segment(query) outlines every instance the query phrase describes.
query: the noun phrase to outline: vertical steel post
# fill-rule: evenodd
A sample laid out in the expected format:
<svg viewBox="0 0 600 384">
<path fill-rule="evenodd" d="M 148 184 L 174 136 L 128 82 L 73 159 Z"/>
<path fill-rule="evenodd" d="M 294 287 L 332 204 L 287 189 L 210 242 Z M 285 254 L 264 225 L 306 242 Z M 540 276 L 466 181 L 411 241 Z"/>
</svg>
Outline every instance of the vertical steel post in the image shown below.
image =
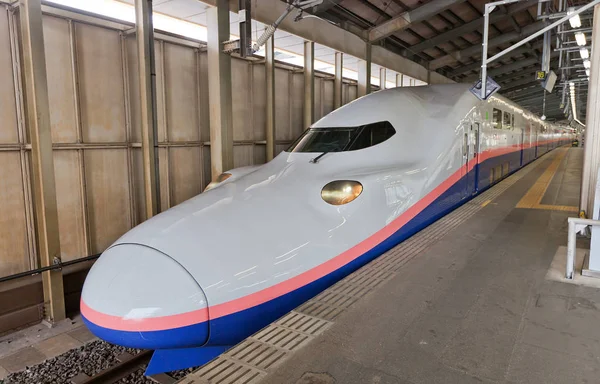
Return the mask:
<svg viewBox="0 0 600 384">
<path fill-rule="evenodd" d="M 274 158 L 276 151 L 275 116 L 275 65 L 274 36 L 272 36 L 266 41 L 265 49 L 266 93 L 267 91 L 266 100 L 266 162 L 270 161 Z"/>
<path fill-rule="evenodd" d="M 314 42 L 310 41 L 305 41 L 304 44 L 304 128 L 310 127 L 314 121 L 314 94 L 315 90 L 314 81 Z"/>
<path fill-rule="evenodd" d="M 334 92 L 334 108 L 336 109 L 342 106 L 343 102 L 342 98 L 343 82 L 343 52 L 335 52 L 335 69 Z"/>
<path fill-rule="evenodd" d="M 159 213 L 160 190 L 158 184 L 159 178 L 157 134 L 156 87 L 156 80 L 152 12 L 152 0 L 135 0 L 136 24 L 136 33 L 138 60 L 138 72 L 139 80 L 142 141 L 143 170 L 146 213 L 146 220 Z"/>
<path fill-rule="evenodd" d="M 569 218 L 568 223 L 568 241 L 567 250 L 566 273 L 566 279 L 573 279 L 574 265 L 575 261 L 576 243 L 576 223 Z"/>
<path fill-rule="evenodd" d="M 387 69 L 383 67 L 380 67 L 380 90 L 382 90 L 386 89 L 387 76 Z"/>
<path fill-rule="evenodd" d="M 402 87 L 403 85 L 403 74 L 396 74 L 396 87 Z"/>
<path fill-rule="evenodd" d="M 211 153 L 211 166 L 212 180 L 216 179 L 221 173 L 234 168 L 233 153 L 232 99 L 231 57 L 223 51 L 222 43 L 230 39 L 229 6 L 229 0 L 217 0 L 217 6 L 207 10 L 208 43 L 207 48 L 208 54 L 209 109 Z"/>
<path fill-rule="evenodd" d="M 371 44 L 366 42 L 365 51 L 365 60 L 359 60 L 358 67 L 358 87 L 357 91 L 358 97 L 364 96 L 371 93 Z"/>
<path fill-rule="evenodd" d="M 584 148 L 584 160 L 582 176 L 580 203 L 580 210 L 585 211 L 588 217 L 592 216 L 591 214 L 594 204 L 595 191 L 597 180 L 596 170 L 600 168 L 600 135 L 598 131 L 600 128 L 600 108 L 597 107 L 600 103 L 600 49 L 592 49 L 590 53 L 590 58 L 591 64 L 589 86 L 587 101 L 587 109 Z M 597 47 L 600 45 L 600 5 L 594 6 L 594 19 L 592 35 L 592 46 Z"/>
<path fill-rule="evenodd" d="M 481 76 L 481 96 L 484 100 L 486 93 L 487 66 L 488 47 L 489 27 L 489 14 L 493 8 L 492 9 L 486 4 L 484 8 L 484 30 L 482 46 L 482 67 Z"/>
<path fill-rule="evenodd" d="M 46 267 L 60 261 L 61 255 L 52 144 L 45 54 L 42 18 L 41 0 L 22 0 L 19 5 L 20 21 L 22 32 L 22 48 L 23 56 L 22 60 L 26 98 L 27 124 L 30 129 L 32 152 L 32 164 L 34 199 L 34 203 L 36 218 L 36 229 L 41 267 Z M 45 318 L 52 323 L 65 319 L 65 308 L 63 278 L 60 270 L 42 272 L 42 277 L 44 296 Z"/>
</svg>

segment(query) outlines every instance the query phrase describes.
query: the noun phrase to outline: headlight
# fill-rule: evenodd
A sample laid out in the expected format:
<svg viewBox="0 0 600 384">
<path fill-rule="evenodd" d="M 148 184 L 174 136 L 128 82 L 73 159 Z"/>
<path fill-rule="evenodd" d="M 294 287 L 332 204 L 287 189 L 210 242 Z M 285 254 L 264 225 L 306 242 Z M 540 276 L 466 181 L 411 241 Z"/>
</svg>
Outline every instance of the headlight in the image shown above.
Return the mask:
<svg viewBox="0 0 600 384">
<path fill-rule="evenodd" d="M 219 175 L 216 180 L 208 184 L 204 191 L 205 192 L 213 188 L 222 182 L 226 180 L 232 176 L 230 173 L 223 173 Z"/>
<path fill-rule="evenodd" d="M 322 199 L 326 202 L 333 205 L 341 205 L 346 204 L 354 200 L 362 193 L 363 189 L 362 184 L 356 181 L 341 180 L 331 182 L 324 186 L 321 192 Z"/>
</svg>

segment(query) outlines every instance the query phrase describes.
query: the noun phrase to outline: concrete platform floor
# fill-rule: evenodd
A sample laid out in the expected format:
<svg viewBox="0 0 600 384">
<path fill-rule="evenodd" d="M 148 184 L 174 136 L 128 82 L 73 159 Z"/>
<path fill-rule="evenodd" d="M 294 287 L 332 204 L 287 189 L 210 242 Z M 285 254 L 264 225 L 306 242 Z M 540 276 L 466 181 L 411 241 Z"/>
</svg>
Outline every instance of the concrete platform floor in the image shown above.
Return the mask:
<svg viewBox="0 0 600 384">
<path fill-rule="evenodd" d="M 445 383 L 600 383 L 600 289 L 544 279 L 559 247 L 567 244 L 567 217 L 577 214 L 563 210 L 514 208 L 520 200 L 536 182 L 556 157 L 567 151 L 542 198 L 543 204 L 577 205 L 582 161 L 582 148 L 558 149 L 542 158 L 538 166 L 466 221 L 406 265 L 390 280 L 378 287 L 343 313 L 332 326 L 264 377 L 261 383 L 320 383 Z M 587 248 L 586 239 L 579 240 L 578 248 Z"/>
</svg>

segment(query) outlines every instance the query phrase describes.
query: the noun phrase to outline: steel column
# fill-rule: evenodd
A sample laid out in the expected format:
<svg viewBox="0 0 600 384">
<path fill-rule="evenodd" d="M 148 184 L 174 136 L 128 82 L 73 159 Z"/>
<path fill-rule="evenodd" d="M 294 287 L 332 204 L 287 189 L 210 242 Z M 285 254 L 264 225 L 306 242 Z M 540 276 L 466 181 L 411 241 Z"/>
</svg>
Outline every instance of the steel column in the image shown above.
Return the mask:
<svg viewBox="0 0 600 384">
<path fill-rule="evenodd" d="M 310 41 L 305 41 L 304 44 L 304 128 L 310 127 L 314 121 L 314 70 L 314 42 Z"/>
<path fill-rule="evenodd" d="M 364 96 L 371 93 L 371 54 L 372 48 L 371 44 L 366 44 L 365 60 L 359 60 L 358 65 L 358 89 L 357 91 L 358 97 Z"/>
<path fill-rule="evenodd" d="M 266 94 L 266 162 L 270 161 L 274 158 L 276 150 L 275 141 L 275 79 L 275 65 L 274 36 L 272 36 L 266 41 L 265 48 Z"/>
<path fill-rule="evenodd" d="M 136 22 L 136 33 L 138 60 L 138 68 L 140 99 L 140 105 L 142 140 L 143 169 L 146 215 L 146 220 L 159 213 L 160 190 L 158 185 L 159 177 L 157 135 L 156 85 L 152 8 L 152 0 L 135 0 Z"/>
<path fill-rule="evenodd" d="M 382 67 L 380 67 L 380 90 L 382 90 L 386 89 L 387 76 L 387 72 L 386 68 Z"/>
<path fill-rule="evenodd" d="M 600 49 L 596 48 L 591 51 L 590 56 L 591 66 L 587 102 L 586 126 L 585 131 L 584 160 L 582 178 L 580 202 L 580 210 L 585 211 L 588 218 L 591 218 L 591 213 L 594 206 L 594 201 L 597 178 L 596 173 L 600 165 L 600 136 L 599 132 L 600 126 L 600 95 L 599 91 L 600 73 Z M 592 37 L 592 45 L 596 47 L 600 46 L 600 5 L 594 6 L 594 19 Z"/>
<path fill-rule="evenodd" d="M 217 0 L 217 7 L 207 9 L 208 45 L 207 44 L 208 61 L 209 103 L 211 166 L 212 180 L 216 179 L 221 173 L 234 168 L 233 155 L 232 97 L 231 57 L 223 52 L 222 43 L 230 39 L 229 6 L 229 0 Z"/>
<path fill-rule="evenodd" d="M 42 20 L 41 0 L 22 0 L 19 5 L 23 56 L 22 60 L 26 98 L 27 124 L 30 130 L 32 153 L 32 164 L 34 199 L 40 267 L 48 267 L 59 262 L 61 255 L 52 144 L 45 53 Z M 46 319 L 52 323 L 65 319 L 65 308 L 63 279 L 61 270 L 53 270 L 42 273 L 45 313 Z"/>
<path fill-rule="evenodd" d="M 335 70 L 334 93 L 334 108 L 336 109 L 342 106 L 343 102 L 342 98 L 343 82 L 343 52 L 335 52 Z"/>
</svg>

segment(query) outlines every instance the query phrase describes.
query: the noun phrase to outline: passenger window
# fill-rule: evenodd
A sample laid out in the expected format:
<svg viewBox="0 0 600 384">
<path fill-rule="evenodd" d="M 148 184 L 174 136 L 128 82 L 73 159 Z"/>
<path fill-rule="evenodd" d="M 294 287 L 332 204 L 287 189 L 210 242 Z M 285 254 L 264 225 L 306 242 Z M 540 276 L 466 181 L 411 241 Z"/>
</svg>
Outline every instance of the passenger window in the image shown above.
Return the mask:
<svg viewBox="0 0 600 384">
<path fill-rule="evenodd" d="M 512 128 L 512 121 L 511 114 L 507 112 L 504 112 L 503 124 L 503 128 L 509 130 L 513 129 Z"/>
<path fill-rule="evenodd" d="M 502 112 L 499 110 L 494 108 L 493 111 L 493 128 L 498 129 L 502 129 Z"/>
</svg>

